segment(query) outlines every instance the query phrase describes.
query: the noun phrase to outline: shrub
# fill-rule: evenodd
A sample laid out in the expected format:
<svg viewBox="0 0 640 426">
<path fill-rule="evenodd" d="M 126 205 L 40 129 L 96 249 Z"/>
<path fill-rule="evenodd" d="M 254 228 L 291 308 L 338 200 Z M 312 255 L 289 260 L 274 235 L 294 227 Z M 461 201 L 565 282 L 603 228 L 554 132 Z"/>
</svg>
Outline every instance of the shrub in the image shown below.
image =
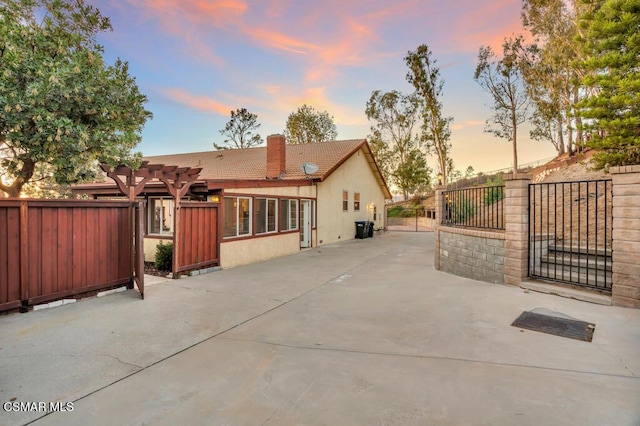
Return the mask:
<svg viewBox="0 0 640 426">
<path fill-rule="evenodd" d="M 486 183 L 486 187 L 494 187 L 492 188 L 486 188 L 484 192 L 484 201 L 485 205 L 490 205 L 504 198 L 504 180 L 502 174 L 500 174 L 495 177 L 495 179 L 489 178 Z"/>
<path fill-rule="evenodd" d="M 173 243 L 163 244 L 161 241 L 156 248 L 155 261 L 155 269 L 162 271 L 171 271 L 173 263 Z"/>
<path fill-rule="evenodd" d="M 463 224 L 469 219 L 473 217 L 475 213 L 475 203 L 466 197 L 462 197 L 461 199 L 456 200 L 456 202 L 451 205 L 451 213 L 453 216 L 454 223 L 459 224 Z"/>
<path fill-rule="evenodd" d="M 387 216 L 390 217 L 402 217 L 403 212 L 404 208 L 400 205 L 397 205 L 392 207 L 387 210 Z"/>
</svg>

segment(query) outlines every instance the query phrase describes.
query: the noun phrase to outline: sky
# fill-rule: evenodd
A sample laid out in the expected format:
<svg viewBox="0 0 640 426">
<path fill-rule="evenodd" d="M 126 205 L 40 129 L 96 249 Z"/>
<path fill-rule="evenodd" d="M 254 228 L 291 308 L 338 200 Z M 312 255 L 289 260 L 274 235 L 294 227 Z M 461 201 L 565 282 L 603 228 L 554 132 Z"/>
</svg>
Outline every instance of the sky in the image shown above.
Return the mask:
<svg viewBox="0 0 640 426">
<path fill-rule="evenodd" d="M 364 113 L 366 103 L 374 90 L 412 92 L 412 87 L 405 80 L 407 69 L 403 58 L 422 43 L 428 45 L 444 79 L 443 114 L 454 118 L 451 127 L 452 156 L 457 169 L 464 170 L 470 165 L 477 171 L 490 171 L 510 167 L 512 163 L 511 143 L 484 132 L 485 122 L 491 115 L 491 99 L 472 78 L 480 45 L 488 45 L 499 51 L 503 38 L 522 32 L 520 17 L 521 0 L 240 0 L 88 0 L 110 19 L 114 30 L 97 37 L 104 47 L 106 60 L 112 64 L 117 57 L 127 61 L 140 89 L 148 98 L 147 108 L 155 115 L 145 126 L 138 149 L 145 155 L 154 155 L 212 150 L 214 142 L 220 144 L 225 138 L 219 133 L 229 119 L 231 110 L 244 107 L 259 117 L 261 137 L 283 132 L 287 117 L 304 103 L 332 115 L 338 131 L 338 139 L 368 138 L 372 124 Z M 527 128 L 522 128 L 518 141 L 519 164 L 553 157 L 555 152 L 551 143 L 529 140 Z M 436 159 L 428 159 L 430 167 L 436 168 Z"/>
</svg>

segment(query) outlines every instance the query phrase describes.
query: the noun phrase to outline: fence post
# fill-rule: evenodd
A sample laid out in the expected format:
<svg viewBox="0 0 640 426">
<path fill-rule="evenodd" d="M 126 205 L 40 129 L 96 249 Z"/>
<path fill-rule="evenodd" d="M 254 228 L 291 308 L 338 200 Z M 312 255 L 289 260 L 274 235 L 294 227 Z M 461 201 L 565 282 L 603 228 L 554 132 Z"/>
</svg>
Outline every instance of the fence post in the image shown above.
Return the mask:
<svg viewBox="0 0 640 426">
<path fill-rule="evenodd" d="M 640 165 L 611 167 L 613 197 L 612 204 L 613 227 L 612 244 L 612 305 L 635 308 L 640 308 L 640 253 Z"/>
<path fill-rule="evenodd" d="M 28 220 L 29 214 L 27 201 L 20 201 L 20 229 L 19 233 L 20 237 L 19 271 L 20 283 L 20 297 L 23 305 L 18 309 L 22 313 L 28 312 L 29 287 L 28 274 L 28 259 L 29 241 L 28 228 L 29 230 Z"/>
<path fill-rule="evenodd" d="M 510 285 L 519 285 L 525 280 L 528 275 L 528 207 L 529 203 L 528 196 L 528 186 L 531 180 L 530 175 L 521 173 L 509 174 L 505 176 L 505 238 L 504 283 Z"/>
<path fill-rule="evenodd" d="M 440 240 L 439 225 L 442 218 L 443 211 L 442 202 L 442 195 L 445 188 L 444 186 L 438 186 L 435 190 L 435 217 L 433 220 L 433 228 L 435 239 L 435 247 L 434 262 L 434 266 L 436 270 L 440 270 Z"/>
</svg>

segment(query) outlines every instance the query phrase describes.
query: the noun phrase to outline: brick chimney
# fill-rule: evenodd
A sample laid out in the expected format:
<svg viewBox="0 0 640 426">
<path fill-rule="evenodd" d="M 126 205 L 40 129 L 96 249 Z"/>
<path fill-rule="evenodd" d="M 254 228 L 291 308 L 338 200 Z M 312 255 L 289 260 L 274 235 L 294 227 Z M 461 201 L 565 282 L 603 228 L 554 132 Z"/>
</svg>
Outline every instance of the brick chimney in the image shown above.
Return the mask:
<svg viewBox="0 0 640 426">
<path fill-rule="evenodd" d="M 270 135 L 267 138 L 267 179 L 277 179 L 286 171 L 286 153 L 285 136 L 278 134 Z"/>
</svg>

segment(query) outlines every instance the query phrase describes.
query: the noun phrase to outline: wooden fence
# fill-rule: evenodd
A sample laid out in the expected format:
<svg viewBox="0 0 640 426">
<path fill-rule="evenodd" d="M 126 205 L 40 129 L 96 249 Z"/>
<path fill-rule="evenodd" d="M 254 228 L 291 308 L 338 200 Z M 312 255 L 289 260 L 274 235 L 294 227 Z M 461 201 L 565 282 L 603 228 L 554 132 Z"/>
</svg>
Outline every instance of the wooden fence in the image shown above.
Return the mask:
<svg viewBox="0 0 640 426">
<path fill-rule="evenodd" d="M 183 202 L 180 206 L 180 222 L 178 243 L 179 247 L 178 254 L 178 269 L 175 273 L 219 265 L 219 237 L 220 233 L 218 217 L 219 212 L 217 203 Z"/>
<path fill-rule="evenodd" d="M 125 284 L 132 288 L 135 274 L 133 266 L 134 236 L 133 204 L 127 201 L 33 200 L 14 199 L 0 201 L 0 311 L 18 308 L 26 309 L 31 305 L 85 293 L 111 288 Z"/>
</svg>

